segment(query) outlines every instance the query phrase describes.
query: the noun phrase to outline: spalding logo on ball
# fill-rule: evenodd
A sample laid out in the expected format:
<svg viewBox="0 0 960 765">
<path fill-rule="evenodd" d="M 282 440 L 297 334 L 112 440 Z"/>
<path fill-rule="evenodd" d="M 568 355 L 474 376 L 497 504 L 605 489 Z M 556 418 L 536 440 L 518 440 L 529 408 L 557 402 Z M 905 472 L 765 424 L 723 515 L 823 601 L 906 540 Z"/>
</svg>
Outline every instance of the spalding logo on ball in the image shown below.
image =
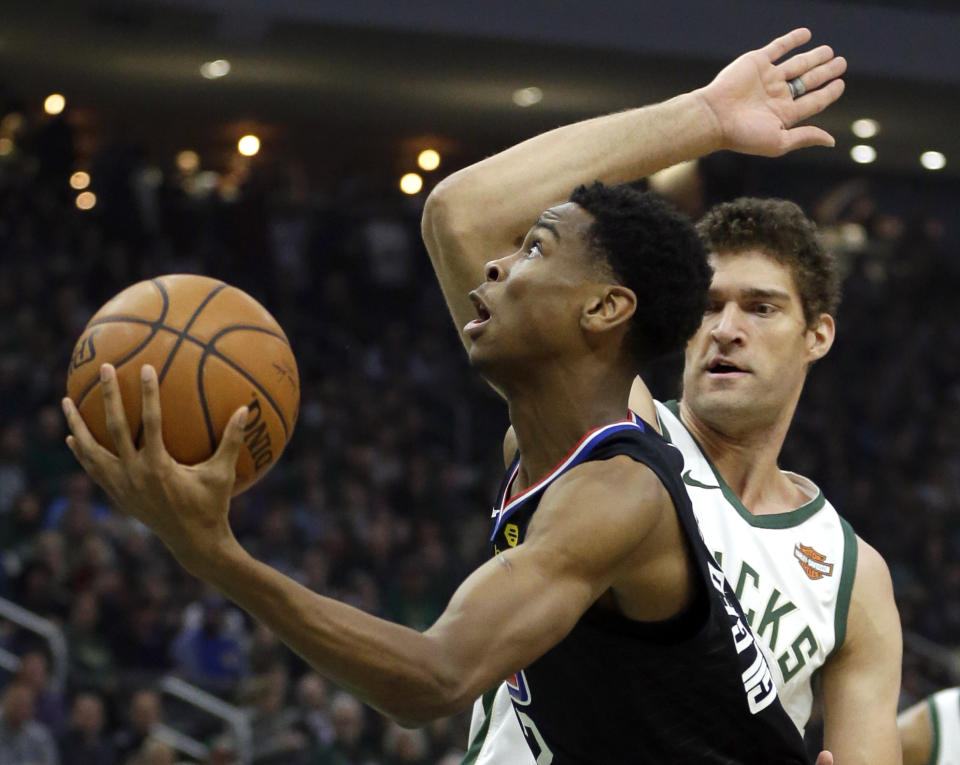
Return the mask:
<svg viewBox="0 0 960 765">
<path fill-rule="evenodd" d="M 114 364 L 134 443 L 142 443 L 140 369 L 146 363 L 154 366 L 158 374 L 164 444 L 172 457 L 183 464 L 198 464 L 214 454 L 231 414 L 244 404 L 250 409 L 244 431 L 245 446 L 238 460 L 234 496 L 252 485 L 273 466 L 292 434 L 299 408 L 299 378 L 296 362 L 286 335 L 271 314 L 247 293 L 212 278 L 193 275 L 166 275 L 132 285 L 107 302 L 91 319 L 74 348 L 67 379 L 67 390 L 95 439 L 115 453 L 114 443 L 107 432 L 99 376 L 102 363 Z"/>
</svg>

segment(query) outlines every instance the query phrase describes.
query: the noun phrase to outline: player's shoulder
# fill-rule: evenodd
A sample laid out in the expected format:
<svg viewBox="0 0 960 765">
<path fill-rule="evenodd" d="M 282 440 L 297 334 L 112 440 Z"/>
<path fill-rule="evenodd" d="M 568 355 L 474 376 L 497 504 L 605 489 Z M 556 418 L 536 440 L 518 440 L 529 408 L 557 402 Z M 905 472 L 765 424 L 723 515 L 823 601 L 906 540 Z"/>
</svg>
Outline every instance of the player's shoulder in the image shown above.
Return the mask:
<svg viewBox="0 0 960 765">
<path fill-rule="evenodd" d="M 879 552 L 859 535 L 855 535 L 857 547 L 857 565 L 852 596 L 855 600 L 860 599 L 870 600 L 877 597 L 892 598 L 893 594 L 892 580 L 888 565 Z"/>
<path fill-rule="evenodd" d="M 651 467 L 626 455 L 616 455 L 606 459 L 589 461 L 572 468 L 554 482 L 545 494 L 541 503 L 541 509 L 570 508 L 574 512 L 585 507 L 589 508 L 594 518 L 603 517 L 607 523 L 621 522 L 627 524 L 635 521 L 638 515 L 650 516 L 673 504 L 663 483 Z"/>
</svg>

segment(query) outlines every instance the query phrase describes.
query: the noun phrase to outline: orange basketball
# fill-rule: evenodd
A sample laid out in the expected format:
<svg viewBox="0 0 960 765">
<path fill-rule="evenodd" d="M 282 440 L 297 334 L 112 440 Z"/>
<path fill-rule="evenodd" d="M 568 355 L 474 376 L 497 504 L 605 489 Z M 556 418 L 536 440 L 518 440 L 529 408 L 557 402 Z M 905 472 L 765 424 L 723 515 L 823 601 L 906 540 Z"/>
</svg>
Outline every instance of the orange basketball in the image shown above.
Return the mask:
<svg viewBox="0 0 960 765">
<path fill-rule="evenodd" d="M 108 362 L 114 364 L 132 435 L 138 446 L 142 437 L 140 367 L 150 363 L 157 370 L 161 403 L 163 441 L 170 455 L 183 464 L 197 464 L 213 454 L 232 413 L 245 404 L 249 409 L 234 491 L 237 495 L 263 476 L 278 459 L 293 431 L 299 407 L 299 378 L 295 358 L 283 330 L 269 312 L 245 292 L 212 278 L 193 275 L 166 275 L 132 285 L 107 302 L 91 319 L 74 348 L 67 379 L 67 391 L 97 442 L 116 452 L 107 430 L 99 379 L 100 365 Z"/>
</svg>

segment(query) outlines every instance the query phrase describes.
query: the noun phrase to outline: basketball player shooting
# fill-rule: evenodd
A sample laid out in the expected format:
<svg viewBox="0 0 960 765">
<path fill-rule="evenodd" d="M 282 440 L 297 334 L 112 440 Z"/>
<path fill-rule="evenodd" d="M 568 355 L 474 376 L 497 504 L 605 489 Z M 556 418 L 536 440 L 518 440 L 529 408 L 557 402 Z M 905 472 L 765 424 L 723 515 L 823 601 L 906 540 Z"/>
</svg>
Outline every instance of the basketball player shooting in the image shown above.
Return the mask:
<svg viewBox="0 0 960 765">
<path fill-rule="evenodd" d="M 378 619 L 332 599 L 319 596 L 249 556 L 233 537 L 228 520 L 229 499 L 247 411 L 235 412 L 212 459 L 191 468 L 174 462 L 163 446 L 156 370 L 146 365 L 142 375 L 143 447 L 133 445 L 113 367 L 100 369 L 107 423 L 118 457 L 94 441 L 70 399 L 63 400 L 73 454 L 120 508 L 150 526 L 187 570 L 212 584 L 271 628 L 320 672 L 401 723 L 415 725 L 464 709 L 482 692 L 508 677 L 515 710 L 537 763 L 805 762 L 801 739 L 779 702 L 770 672 L 729 586 L 702 544 L 682 482 L 677 452 L 626 408 L 637 367 L 652 355 L 680 348 L 702 319 L 709 277 L 705 254 L 690 224 L 661 203 L 627 188 L 597 185 L 578 188 L 568 202 L 545 209 L 516 249 L 489 262 L 483 283 L 472 292 L 473 317 L 463 329 L 472 364 L 506 396 L 517 447 L 499 497 L 491 539 L 495 555 L 466 580 L 436 623 L 423 633 Z M 719 138 L 717 117 L 701 104 L 697 122 L 703 121 L 703 144 Z M 793 142 L 823 142 L 822 136 L 810 132 Z"/>
<path fill-rule="evenodd" d="M 678 411 L 653 400 L 638 377 L 630 408 L 662 431 L 684 455 L 684 479 L 705 540 L 736 590 L 768 655 L 781 700 L 800 731 L 806 726 L 816 697 L 823 701 L 824 741 L 841 765 L 894 765 L 901 760 L 895 717 L 900 683 L 901 637 L 889 572 L 880 555 L 854 533 L 810 480 L 781 470 L 777 460 L 811 363 L 827 353 L 833 339 L 836 266 L 817 240 L 815 228 L 796 205 L 780 200 L 743 200 L 714 208 L 699 225 L 715 266 L 708 313 L 686 349 L 683 392 Z M 657 105 L 569 125 L 535 137 L 453 175 L 438 186 L 428 200 L 424 227 L 433 263 L 457 327 L 471 312 L 461 297 L 492 253 L 510 249 L 536 215 L 584 180 L 622 181 L 635 179 L 718 148 L 772 156 L 809 145 L 832 145 L 832 138 L 818 127 L 794 125 L 830 105 L 842 93 L 845 62 L 824 45 L 797 54 L 792 50 L 810 40 L 810 31 L 801 28 L 737 59 L 704 88 Z M 487 765 L 503 761 L 532 764 L 505 685 L 475 705 L 468 765 Z"/>
</svg>

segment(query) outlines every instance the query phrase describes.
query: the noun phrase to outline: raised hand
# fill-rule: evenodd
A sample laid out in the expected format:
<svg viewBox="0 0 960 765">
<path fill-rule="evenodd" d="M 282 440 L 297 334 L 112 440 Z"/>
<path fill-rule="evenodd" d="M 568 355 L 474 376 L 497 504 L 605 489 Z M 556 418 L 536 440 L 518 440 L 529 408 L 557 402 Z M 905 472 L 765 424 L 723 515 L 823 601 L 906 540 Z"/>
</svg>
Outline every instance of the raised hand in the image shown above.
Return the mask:
<svg viewBox="0 0 960 765">
<path fill-rule="evenodd" d="M 811 38 L 810 29 L 799 28 L 771 42 L 763 48 L 743 54 L 722 70 L 710 84 L 698 91 L 715 116 L 722 135 L 723 148 L 749 154 L 779 156 L 795 149 L 814 145 L 833 146 L 835 141 L 830 134 L 816 126 L 794 126 L 822 111 L 839 98 L 845 87 L 840 77 L 846 70 L 846 61 L 826 45 L 778 61 Z M 805 92 L 795 100 L 787 83 L 794 78 L 800 78 Z"/>
<path fill-rule="evenodd" d="M 94 439 L 71 399 L 63 398 L 62 405 L 71 434 L 67 438 L 67 444 L 84 469 L 107 493 L 121 510 L 149 526 L 187 569 L 202 561 L 205 553 L 214 551 L 219 547 L 236 544 L 227 517 L 237 458 L 243 443 L 243 428 L 247 415 L 246 406 L 236 411 L 228 423 L 217 451 L 205 462 L 191 467 L 177 463 L 165 449 L 162 438 L 159 387 L 156 372 L 152 366 L 144 365 L 141 376 L 142 398 L 143 446 L 137 450 L 131 437 L 114 368 L 106 363 L 101 369 L 101 387 L 104 398 L 106 424 L 117 450 L 116 456 Z"/>
</svg>

